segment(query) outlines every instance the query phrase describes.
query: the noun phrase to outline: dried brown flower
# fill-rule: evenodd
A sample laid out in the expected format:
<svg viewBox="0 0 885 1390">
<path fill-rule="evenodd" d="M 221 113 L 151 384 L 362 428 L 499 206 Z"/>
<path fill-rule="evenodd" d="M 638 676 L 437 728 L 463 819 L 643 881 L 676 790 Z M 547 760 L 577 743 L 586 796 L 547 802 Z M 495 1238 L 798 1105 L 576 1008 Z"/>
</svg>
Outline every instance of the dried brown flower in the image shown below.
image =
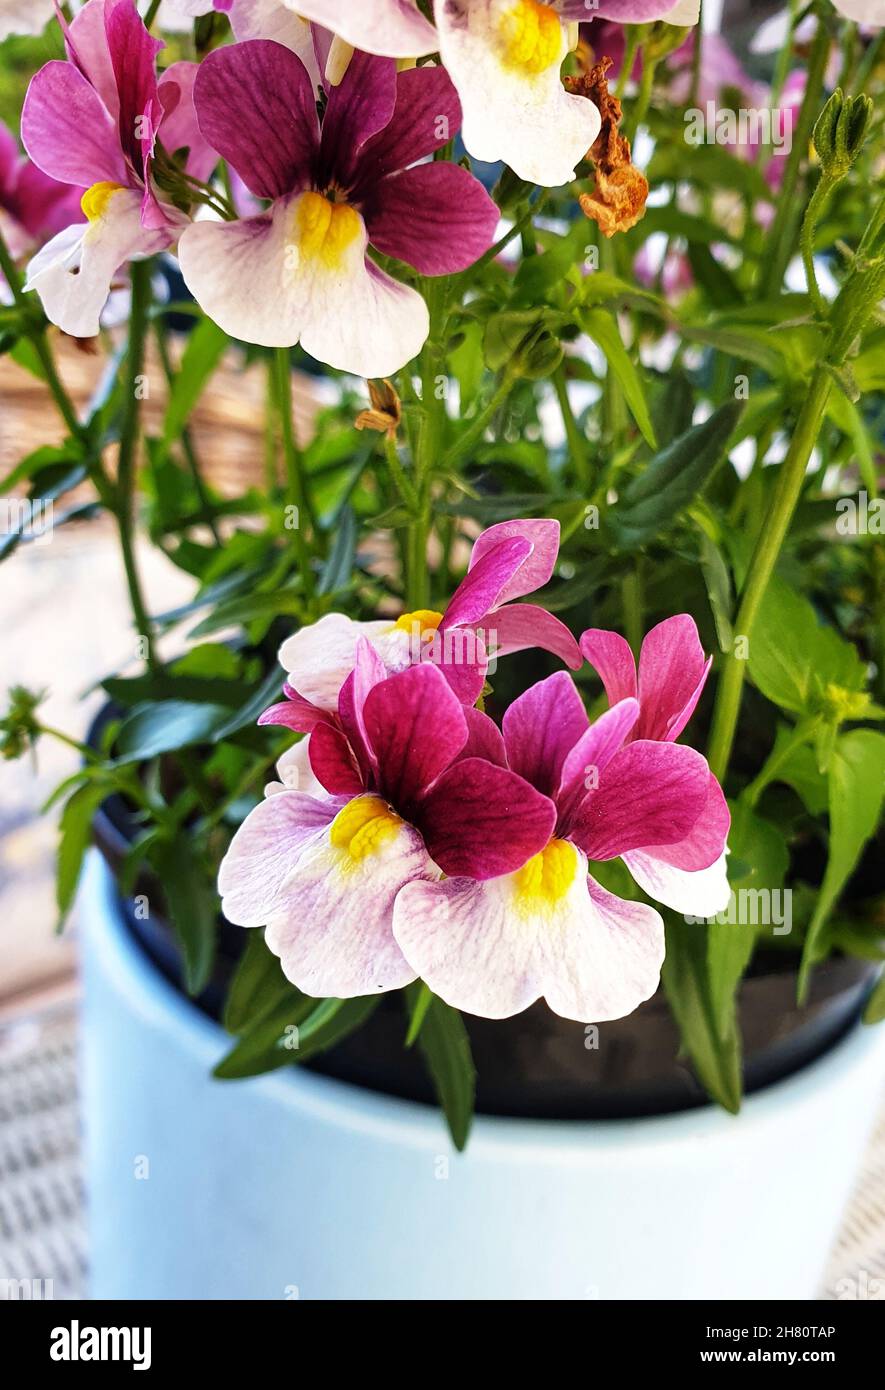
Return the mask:
<svg viewBox="0 0 885 1390">
<path fill-rule="evenodd" d="M 578 196 L 580 205 L 586 217 L 596 221 L 607 238 L 632 228 L 644 215 L 649 186 L 645 175 L 631 163 L 631 142 L 618 130 L 623 115 L 620 100 L 609 92 L 606 74 L 612 63 L 612 59 L 604 58 L 579 75 L 565 79 L 570 92 L 593 100 L 600 112 L 601 121 L 600 133 L 585 157 L 595 165 L 595 188 Z"/>
<path fill-rule="evenodd" d="M 390 440 L 394 440 L 402 417 L 401 402 L 391 382 L 385 379 L 377 382 L 370 380 L 368 386 L 371 408 L 360 412 L 355 421 L 355 427 L 360 430 L 369 429 L 385 433 Z"/>
</svg>

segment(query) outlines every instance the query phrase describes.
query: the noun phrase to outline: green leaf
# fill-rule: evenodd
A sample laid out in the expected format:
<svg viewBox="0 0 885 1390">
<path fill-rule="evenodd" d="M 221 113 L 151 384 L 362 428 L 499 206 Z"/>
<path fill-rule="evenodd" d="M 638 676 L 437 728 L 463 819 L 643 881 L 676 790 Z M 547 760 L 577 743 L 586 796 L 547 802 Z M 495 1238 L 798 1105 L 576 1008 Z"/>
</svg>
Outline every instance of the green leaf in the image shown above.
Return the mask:
<svg viewBox="0 0 885 1390">
<path fill-rule="evenodd" d="M 346 506 L 338 518 L 334 540 L 327 559 L 324 564 L 317 587 L 317 592 L 322 595 L 331 594 L 348 586 L 352 576 L 357 539 L 357 527 L 355 515 L 351 506 Z"/>
<path fill-rule="evenodd" d="M 827 412 L 835 424 L 850 440 L 854 449 L 864 486 L 871 498 L 876 498 L 878 494 L 877 468 L 875 458 L 877 443 L 868 431 L 858 407 L 841 391 L 830 392 L 827 405 Z"/>
<path fill-rule="evenodd" d="M 640 377 L 623 344 L 616 320 L 612 315 L 601 309 L 583 309 L 578 316 L 580 325 L 597 344 L 604 353 L 610 369 L 621 386 L 629 409 L 643 437 L 651 448 L 657 449 L 657 441 L 643 386 Z"/>
<path fill-rule="evenodd" d="M 268 948 L 261 930 L 251 929 L 246 932 L 246 946 L 231 982 L 226 1001 L 223 1022 L 228 1032 L 235 1034 L 244 1032 L 265 1016 L 283 1000 L 291 995 L 293 987 L 283 974 L 279 960 Z"/>
<path fill-rule="evenodd" d="M 711 1097 L 734 1115 L 740 1110 L 742 1087 L 740 1037 L 734 1020 L 724 1037 L 718 1026 L 707 966 L 708 934 L 718 928 L 688 923 L 671 912 L 666 912 L 667 953 L 662 972 L 662 982 L 685 1047 L 700 1081 Z"/>
<path fill-rule="evenodd" d="M 733 611 L 733 592 L 730 572 L 720 549 L 705 531 L 701 531 L 700 564 L 716 629 L 720 650 L 724 653 L 731 652 L 733 645 L 732 615 Z"/>
<path fill-rule="evenodd" d="M 244 1032 L 239 1042 L 215 1068 L 214 1075 L 221 1079 L 241 1079 L 303 1062 L 333 1046 L 365 1023 L 379 1003 L 380 996 L 366 996 L 346 1000 L 330 999 L 319 1001 L 301 994 L 290 986 L 290 995 L 276 1004 Z"/>
<path fill-rule="evenodd" d="M 776 575 L 770 583 L 753 628 L 749 645 L 748 668 L 753 682 L 767 698 L 782 708 L 799 715 L 818 713 L 826 687 L 831 685 L 850 692 L 861 692 L 866 684 L 866 669 L 853 646 L 831 628 L 819 626 L 813 605 Z"/>
<path fill-rule="evenodd" d="M 466 1146 L 474 1112 L 476 1074 L 467 1031 L 459 1012 L 434 995 L 427 1007 L 418 1040 L 418 1045 L 427 1065 L 455 1147 L 461 1152 Z M 412 999 L 417 993 L 416 986 L 410 986 L 408 992 Z"/>
<path fill-rule="evenodd" d="M 120 727 L 116 748 L 119 762 L 129 762 L 147 760 L 160 754 L 211 741 L 218 736 L 218 731 L 231 723 L 231 712 L 228 707 L 213 703 L 201 704 L 178 700 L 167 700 L 154 703 L 148 703 L 135 707 Z"/>
<path fill-rule="evenodd" d="M 871 1025 L 885 1021 L 885 972 L 880 977 L 867 1002 L 863 1016 L 864 1023 Z"/>
<path fill-rule="evenodd" d="M 628 546 L 639 545 L 653 537 L 664 523 L 672 521 L 708 481 L 725 456 L 725 448 L 741 409 L 738 402 L 729 402 L 721 407 L 705 421 L 682 434 L 650 461 L 641 474 L 628 485 L 619 504 L 611 513 L 610 520 L 621 543 Z"/>
<path fill-rule="evenodd" d="M 427 1014 L 428 1009 L 434 997 L 428 986 L 424 982 L 420 982 L 417 992 L 413 992 L 412 996 L 411 1013 L 405 1043 L 406 1048 L 411 1048 L 419 1035 Z"/>
<path fill-rule="evenodd" d="M 158 701 L 182 702 L 223 706 L 229 710 L 239 708 L 251 694 L 251 688 L 241 681 L 194 675 L 179 675 L 176 671 L 159 671 L 131 678 L 111 677 L 101 683 L 103 689 L 113 700 L 127 708 Z"/>
<path fill-rule="evenodd" d="M 705 291 L 710 302 L 715 308 L 728 307 L 743 302 L 743 295 L 733 276 L 714 255 L 709 246 L 702 242 L 690 242 L 687 249 L 688 258 L 695 278 Z"/>
<path fill-rule="evenodd" d="M 148 857 L 162 885 L 170 918 L 183 951 L 185 982 L 190 995 L 198 995 L 204 989 L 210 976 L 214 958 L 218 918 L 218 902 L 214 886 L 207 881 L 205 856 L 200 853 L 193 839 L 184 833 L 171 840 L 158 838 L 149 846 Z"/>
<path fill-rule="evenodd" d="M 214 743 L 230 737 L 242 729 L 256 724 L 259 717 L 282 692 L 283 680 L 280 671 L 274 667 L 260 685 L 234 715 L 215 728 L 210 737 Z"/>
<path fill-rule="evenodd" d="M 96 785 L 91 783 L 79 788 L 66 802 L 60 821 L 60 839 L 57 856 L 56 889 L 56 900 L 59 913 L 57 931 L 61 929 L 74 900 L 85 853 L 90 843 L 92 822 L 96 811 L 108 794 L 107 786 L 103 784 Z"/>
<path fill-rule="evenodd" d="M 885 789 L 885 736 L 873 730 L 857 729 L 843 735 L 837 740 L 829 772 L 829 851 L 826 870 L 814 914 L 808 928 L 799 978 L 799 1000 L 803 1000 L 807 992 L 811 968 L 822 956 L 822 940 L 824 924 L 856 866 L 864 846 L 877 830 Z"/>
<path fill-rule="evenodd" d="M 209 318 L 203 318 L 190 335 L 178 370 L 173 381 L 163 423 L 163 441 L 166 448 L 178 438 L 203 389 L 217 366 L 229 342 L 227 335 Z"/>
</svg>

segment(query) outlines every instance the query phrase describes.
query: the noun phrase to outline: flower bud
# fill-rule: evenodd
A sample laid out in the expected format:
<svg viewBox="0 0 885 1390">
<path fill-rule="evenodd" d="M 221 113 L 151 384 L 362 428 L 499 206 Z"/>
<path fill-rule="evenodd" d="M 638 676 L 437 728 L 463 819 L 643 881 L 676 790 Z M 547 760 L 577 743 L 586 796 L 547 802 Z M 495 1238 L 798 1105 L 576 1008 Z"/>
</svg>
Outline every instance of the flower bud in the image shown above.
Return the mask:
<svg viewBox="0 0 885 1390">
<path fill-rule="evenodd" d="M 845 97 L 841 89 L 837 88 L 826 103 L 814 127 L 812 138 L 814 147 L 825 174 L 838 177 L 847 173 L 859 154 L 865 141 L 873 111 L 873 103 L 867 96 Z"/>
</svg>

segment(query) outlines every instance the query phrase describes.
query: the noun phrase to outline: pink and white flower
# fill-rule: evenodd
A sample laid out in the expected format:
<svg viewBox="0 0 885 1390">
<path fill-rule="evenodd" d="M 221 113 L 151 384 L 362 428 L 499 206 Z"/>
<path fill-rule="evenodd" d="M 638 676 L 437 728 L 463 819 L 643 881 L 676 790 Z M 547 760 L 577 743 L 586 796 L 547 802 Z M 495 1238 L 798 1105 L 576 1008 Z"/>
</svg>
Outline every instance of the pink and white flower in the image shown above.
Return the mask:
<svg viewBox="0 0 885 1390">
<path fill-rule="evenodd" d="M 422 68 L 397 74 L 394 60 L 355 54 L 340 84 L 330 89 L 322 121 L 318 119 L 314 87 L 305 66 L 287 46 L 255 39 L 216 50 L 203 60 L 194 88 L 201 131 L 256 195 L 271 202 L 260 216 L 226 223 L 196 222 L 181 236 L 180 259 L 185 281 L 204 310 L 230 335 L 266 346 L 301 345 L 318 360 L 365 377 L 390 375 L 418 354 L 429 332 L 428 312 L 421 294 L 384 273 L 367 255 L 368 245 L 408 263 L 422 275 L 445 275 L 471 265 L 492 243 L 498 211 L 481 184 L 462 168 L 447 162 L 415 163 L 446 143 L 461 123 L 456 91 L 443 70 Z"/>
<path fill-rule="evenodd" d="M 627 699 L 638 699 L 640 715 L 629 738 L 667 742 L 676 741 L 692 716 L 709 674 L 712 658 L 706 659 L 693 618 L 683 613 L 661 622 L 646 635 L 641 648 L 638 672 L 630 646 L 618 633 L 589 628 L 580 639 L 581 652 L 601 677 L 611 707 Z M 635 879 L 650 895 L 669 906 L 697 916 L 711 916 L 725 907 L 728 897 L 724 843 L 731 818 L 720 786 L 711 772 L 708 780 L 707 805 L 691 838 L 681 844 L 659 847 L 653 856 L 641 850 L 623 856 Z M 718 857 L 707 858 L 718 845 Z M 689 905 L 690 899 L 698 905 L 696 910 Z"/>
<path fill-rule="evenodd" d="M 115 274 L 129 260 L 142 259 L 173 245 L 187 219 L 176 207 L 160 201 L 152 180 L 152 167 L 158 138 L 169 152 L 188 148 L 188 169 L 198 177 L 207 177 L 218 158 L 204 145 L 196 126 L 191 97 L 196 64 L 176 62 L 157 81 L 155 55 L 164 45 L 149 35 L 132 0 L 90 0 L 64 30 L 68 61 L 50 61 L 32 78 L 24 104 L 21 127 L 23 144 L 34 163 L 54 180 L 86 188 L 81 201 L 87 224 L 76 222 L 60 231 L 30 262 L 26 288 L 36 290 L 51 321 L 78 338 L 94 335 Z"/>
<path fill-rule="evenodd" d="M 44 174 L 33 162 L 22 156 L 12 133 L 0 122 L 0 228 L 14 260 L 40 245 L 64 227 L 84 217 L 79 206 L 84 189 L 60 183 Z"/>
<path fill-rule="evenodd" d="M 571 676 L 562 671 L 533 687 L 506 711 L 497 760 L 549 798 L 555 809 L 555 826 L 545 846 L 516 872 L 479 883 L 464 875 L 406 883 L 395 898 L 394 935 L 405 957 L 431 990 L 455 1007 L 489 1018 L 510 1017 L 543 996 L 554 1013 L 586 1023 L 626 1016 L 656 990 L 665 949 L 663 920 L 655 909 L 640 902 L 622 900 L 603 888 L 590 873 L 590 863 L 621 857 L 648 894 L 682 911 L 695 913 L 700 899 L 709 913 L 726 907 L 729 892 L 697 892 L 692 882 L 722 855 L 728 820 L 713 837 L 704 826 L 711 774 L 703 756 L 680 744 L 629 738 L 641 714 L 638 700 L 626 697 L 591 725 Z M 681 860 L 677 890 L 671 863 L 674 855 Z"/>
<path fill-rule="evenodd" d="M 467 576 L 456 590 L 444 614 L 425 610 L 392 620 L 357 622 L 340 613 L 331 613 L 285 640 L 278 657 L 288 676 L 286 701 L 266 712 L 261 722 L 279 723 L 299 731 L 309 730 L 318 719 L 336 709 L 341 688 L 353 668 L 358 642 L 367 638 L 389 674 L 425 661 L 438 666 L 463 704 L 473 706 L 483 689 L 491 648 L 497 657 L 535 646 L 551 651 L 575 670 L 582 664 L 581 652 L 567 627 L 538 605 L 513 602 L 545 586 L 553 573 L 559 546 L 559 522 L 549 519 L 501 522 L 483 532 L 474 544 Z"/>
<path fill-rule="evenodd" d="M 307 744 L 311 767 L 325 791 L 315 796 L 299 791 L 277 790 L 252 811 L 234 838 L 218 877 L 224 912 L 236 925 L 266 927 L 266 940 L 290 980 L 311 996 L 352 997 L 400 988 L 416 978 L 416 971 L 393 937 L 394 903 L 405 885 L 436 882 L 443 873 L 482 880 L 518 869 L 548 841 L 556 814 L 550 801 L 512 772 L 482 756 L 490 720 L 476 711 L 464 709 L 439 671 L 425 664 L 390 677 L 367 640 L 359 644 L 355 668 L 341 692 L 336 723 L 317 723 Z"/>
</svg>

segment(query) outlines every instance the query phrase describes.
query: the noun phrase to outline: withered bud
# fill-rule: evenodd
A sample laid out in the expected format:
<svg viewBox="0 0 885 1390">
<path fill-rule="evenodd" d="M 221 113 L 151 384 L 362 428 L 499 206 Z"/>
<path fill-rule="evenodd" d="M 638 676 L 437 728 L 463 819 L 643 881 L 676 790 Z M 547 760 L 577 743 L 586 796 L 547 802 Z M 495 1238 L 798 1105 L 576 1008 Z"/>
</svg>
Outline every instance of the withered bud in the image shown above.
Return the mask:
<svg viewBox="0 0 885 1390">
<path fill-rule="evenodd" d="M 649 187 L 646 176 L 631 163 L 631 142 L 618 131 L 623 111 L 619 99 L 609 92 L 606 75 L 613 61 L 606 57 L 577 76 L 566 78 L 566 84 L 570 92 L 593 101 L 600 111 L 601 121 L 600 131 L 586 157 L 595 167 L 595 188 L 578 196 L 580 205 L 586 217 L 596 221 L 607 238 L 630 229 L 644 216 Z"/>
<path fill-rule="evenodd" d="M 389 439 L 395 439 L 402 417 L 402 407 L 398 395 L 389 379 L 378 381 L 368 380 L 370 408 L 359 413 L 355 421 L 355 427 L 359 430 L 370 429 L 386 434 Z"/>
</svg>

